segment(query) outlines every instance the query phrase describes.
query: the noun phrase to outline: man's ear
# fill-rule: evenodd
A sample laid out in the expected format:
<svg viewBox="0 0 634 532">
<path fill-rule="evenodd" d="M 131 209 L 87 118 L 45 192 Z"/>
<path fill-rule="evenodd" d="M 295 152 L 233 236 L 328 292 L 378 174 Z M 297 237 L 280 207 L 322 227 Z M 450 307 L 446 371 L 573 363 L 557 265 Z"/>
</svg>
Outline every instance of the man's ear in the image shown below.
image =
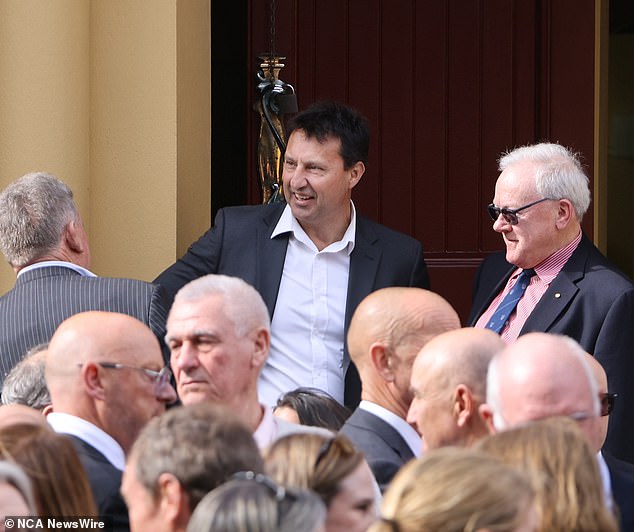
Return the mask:
<svg viewBox="0 0 634 532">
<path fill-rule="evenodd" d="M 467 424 L 474 414 L 478 416 L 478 413 L 473 411 L 475 404 L 470 390 L 465 384 L 460 384 L 455 387 L 453 399 L 454 401 L 454 416 L 459 427 L 463 427 Z"/>
<path fill-rule="evenodd" d="M 377 374 L 379 374 L 384 381 L 389 382 L 393 382 L 395 379 L 393 368 L 393 361 L 389 350 L 382 342 L 374 342 L 370 347 L 370 360 Z"/>
<path fill-rule="evenodd" d="M 65 226 L 64 233 L 64 237 L 67 247 L 75 253 L 80 254 L 85 252 L 85 242 L 80 233 L 81 229 L 77 220 L 72 220 Z"/>
<path fill-rule="evenodd" d="M 252 363 L 259 368 L 263 367 L 269 354 L 270 344 L 270 332 L 262 327 L 252 331 L 254 346 L 254 352 L 252 358 Z"/>
<path fill-rule="evenodd" d="M 83 384 L 87 394 L 91 397 L 102 401 L 106 401 L 106 391 L 102 379 L 102 373 L 98 364 L 94 362 L 86 362 L 81 369 L 81 376 Z"/>
<path fill-rule="evenodd" d="M 567 199 L 559 199 L 558 202 L 558 207 L 556 223 L 558 229 L 563 229 L 568 226 L 572 219 L 576 216 L 574 210 L 572 203 Z"/>
<path fill-rule="evenodd" d="M 497 432 L 494 425 L 493 420 L 493 411 L 490 406 L 486 403 L 482 403 L 479 407 L 479 413 L 488 429 L 490 434 L 494 434 Z"/>
<path fill-rule="evenodd" d="M 177 478 L 171 473 L 164 472 L 159 475 L 158 482 L 158 503 L 160 516 L 168 524 L 171 529 L 176 530 L 180 528 L 185 529 L 191 515 L 189 497 Z"/>
<path fill-rule="evenodd" d="M 349 170 L 349 188 L 352 189 L 357 185 L 365 171 L 365 164 L 361 161 L 357 161 Z"/>
</svg>

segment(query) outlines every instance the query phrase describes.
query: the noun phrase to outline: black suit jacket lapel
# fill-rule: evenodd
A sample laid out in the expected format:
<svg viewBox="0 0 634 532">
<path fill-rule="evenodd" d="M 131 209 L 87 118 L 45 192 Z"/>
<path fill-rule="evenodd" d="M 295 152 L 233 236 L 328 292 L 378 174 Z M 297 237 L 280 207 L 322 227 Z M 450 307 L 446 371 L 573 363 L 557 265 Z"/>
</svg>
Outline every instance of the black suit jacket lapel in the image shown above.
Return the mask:
<svg viewBox="0 0 634 532">
<path fill-rule="evenodd" d="M 365 224 L 361 218 L 357 217 L 357 225 L 355 237 L 355 246 L 350 257 L 350 261 L 348 285 L 345 318 L 345 330 L 347 331 L 354 310 L 365 296 L 373 291 L 377 272 L 382 252 L 378 247 L 374 245 L 378 238 L 376 234 Z"/>
<path fill-rule="evenodd" d="M 579 290 L 577 282 L 584 277 L 588 253 L 588 241 L 584 235 L 580 243 L 560 272 L 555 278 L 536 306 L 524 325 L 520 334 L 524 334 L 534 331 L 541 331 L 548 332 L 560 315 L 568 306 Z"/>
<path fill-rule="evenodd" d="M 257 277 L 256 286 L 267 306 L 272 318 L 280 285 L 288 242 L 289 233 L 279 235 L 271 240 L 271 235 L 283 212 L 285 204 L 279 203 L 280 208 L 266 213 L 263 217 L 263 224 L 257 224 L 257 248 L 256 252 L 257 268 Z"/>
</svg>

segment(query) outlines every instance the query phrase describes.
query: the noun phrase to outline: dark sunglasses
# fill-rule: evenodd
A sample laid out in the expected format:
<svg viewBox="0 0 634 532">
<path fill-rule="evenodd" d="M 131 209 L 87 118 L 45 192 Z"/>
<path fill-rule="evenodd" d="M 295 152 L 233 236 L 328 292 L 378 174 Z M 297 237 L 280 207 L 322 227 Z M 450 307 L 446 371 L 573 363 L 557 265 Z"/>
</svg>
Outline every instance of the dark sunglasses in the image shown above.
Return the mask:
<svg viewBox="0 0 634 532">
<path fill-rule="evenodd" d="M 516 225 L 519 220 L 517 216 L 519 212 L 537 204 L 550 199 L 551 198 L 544 198 L 515 209 L 501 208 L 496 206 L 492 203 L 487 206 L 487 210 L 492 220 L 496 222 L 499 217 L 501 213 L 506 223 L 512 225 Z"/>
<path fill-rule="evenodd" d="M 607 416 L 611 414 L 614 408 L 616 398 L 618 397 L 618 393 L 601 393 L 600 396 L 601 409 L 600 416 Z"/>
</svg>

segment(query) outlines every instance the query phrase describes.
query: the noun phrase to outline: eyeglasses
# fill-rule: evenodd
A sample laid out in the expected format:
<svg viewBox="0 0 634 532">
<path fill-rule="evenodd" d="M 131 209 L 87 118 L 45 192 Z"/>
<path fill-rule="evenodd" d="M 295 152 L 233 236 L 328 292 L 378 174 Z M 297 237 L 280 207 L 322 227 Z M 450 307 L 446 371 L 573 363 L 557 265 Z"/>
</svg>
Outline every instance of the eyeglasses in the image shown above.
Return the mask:
<svg viewBox="0 0 634 532">
<path fill-rule="evenodd" d="M 339 452 L 341 456 L 349 456 L 355 454 L 356 450 L 345 436 L 339 435 L 335 435 L 335 436 L 328 438 L 320 447 L 316 456 L 314 468 L 315 470 L 330 452 L 332 448 L 336 446 L 339 448 Z"/>
<path fill-rule="evenodd" d="M 614 408 L 615 402 L 618 395 L 617 393 L 601 393 L 600 396 L 601 409 L 600 414 L 602 416 L 607 416 L 611 414 Z"/>
<path fill-rule="evenodd" d="M 108 369 L 130 369 L 142 372 L 154 381 L 154 391 L 156 393 L 171 381 L 173 375 L 171 369 L 167 366 L 163 367 L 160 371 L 152 370 L 148 368 L 138 367 L 120 363 L 100 362 L 96 362 L 102 367 Z M 80 368 L 81 364 L 79 364 Z"/>
<path fill-rule="evenodd" d="M 515 209 L 501 208 L 496 206 L 492 203 L 487 206 L 487 210 L 489 214 L 493 221 L 497 221 L 501 213 L 505 221 L 505 222 L 511 225 L 517 225 L 519 221 L 517 215 L 519 212 L 544 201 L 551 199 L 552 198 L 544 198 Z"/>
</svg>

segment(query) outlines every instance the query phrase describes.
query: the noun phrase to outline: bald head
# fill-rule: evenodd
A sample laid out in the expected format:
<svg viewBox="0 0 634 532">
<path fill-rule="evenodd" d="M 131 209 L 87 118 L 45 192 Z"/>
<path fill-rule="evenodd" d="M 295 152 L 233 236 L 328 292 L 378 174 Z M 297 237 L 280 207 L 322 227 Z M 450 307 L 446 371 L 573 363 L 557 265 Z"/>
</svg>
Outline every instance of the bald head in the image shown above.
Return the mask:
<svg viewBox="0 0 634 532">
<path fill-rule="evenodd" d="M 494 417 L 493 421 L 498 429 L 552 416 L 573 414 L 587 418 L 581 425 L 591 425 L 595 423 L 599 408 L 596 384 L 584 357 L 585 353 L 576 341 L 564 336 L 545 333 L 531 333 L 521 337 L 494 357 L 489 367 L 487 383 L 487 403 Z"/>
<path fill-rule="evenodd" d="M 418 353 L 414 362 L 411 378 L 411 389 L 414 396 L 406 419 L 422 434 L 425 450 L 447 445 L 469 445 L 474 441 L 487 434 L 487 429 L 479 413 L 479 406 L 484 402 L 486 389 L 486 377 L 489 363 L 493 356 L 504 348 L 505 344 L 498 335 L 487 329 L 465 328 L 446 332 L 431 339 Z"/>
<path fill-rule="evenodd" d="M 444 332 L 460 327 L 460 321 L 456 312 L 446 300 L 434 292 L 414 287 L 391 287 L 378 290 L 368 295 L 357 307 L 351 321 L 347 338 L 350 355 L 360 373 L 362 384 L 362 397 L 377 403 L 405 417 L 411 398 L 409 391 L 409 381 L 413 360 L 417 352 L 432 338 Z"/>
<path fill-rule="evenodd" d="M 157 377 L 164 364 L 158 341 L 150 329 L 137 319 L 123 314 L 96 311 L 77 314 L 67 319 L 58 327 L 49 344 L 46 365 L 46 376 L 54 411 L 74 415 L 94 424 L 109 434 L 127 451 L 141 428 L 153 417 L 165 411 L 165 405 L 176 400 L 176 394 L 170 383 L 159 381 Z"/>
</svg>

